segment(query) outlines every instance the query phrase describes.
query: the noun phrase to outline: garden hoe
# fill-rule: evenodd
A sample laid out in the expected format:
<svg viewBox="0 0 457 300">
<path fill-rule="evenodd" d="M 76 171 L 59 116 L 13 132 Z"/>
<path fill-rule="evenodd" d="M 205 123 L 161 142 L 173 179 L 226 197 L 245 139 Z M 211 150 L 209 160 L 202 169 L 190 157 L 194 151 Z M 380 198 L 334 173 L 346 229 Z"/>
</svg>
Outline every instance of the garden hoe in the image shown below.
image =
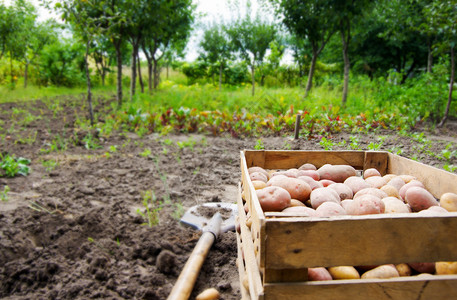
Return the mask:
<svg viewBox="0 0 457 300">
<path fill-rule="evenodd" d="M 181 222 L 203 231 L 199 240 L 187 261 L 176 282 L 167 300 L 187 300 L 191 293 L 204 261 L 212 245 L 221 232 L 225 232 L 235 229 L 235 216 L 237 212 L 237 208 L 236 204 L 226 203 L 218 202 L 220 203 L 207 203 L 191 207 L 184 215 L 181 219 Z M 202 209 L 208 209 L 230 211 L 230 216 L 225 220 L 223 220 L 221 213 L 217 211 L 208 221 L 208 217 L 203 216 L 198 212 Z"/>
</svg>

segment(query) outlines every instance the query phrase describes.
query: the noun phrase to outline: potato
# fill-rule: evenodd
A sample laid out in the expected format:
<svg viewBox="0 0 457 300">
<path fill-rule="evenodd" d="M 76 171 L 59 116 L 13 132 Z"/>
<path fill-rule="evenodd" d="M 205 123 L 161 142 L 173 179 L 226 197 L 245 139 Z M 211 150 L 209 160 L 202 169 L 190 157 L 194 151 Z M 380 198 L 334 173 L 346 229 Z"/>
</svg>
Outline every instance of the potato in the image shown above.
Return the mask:
<svg viewBox="0 0 457 300">
<path fill-rule="evenodd" d="M 316 210 L 317 216 L 322 217 L 327 217 L 341 215 L 345 215 L 347 214 L 343 207 L 339 204 L 334 202 L 323 202 Z"/>
<path fill-rule="evenodd" d="M 397 177 L 400 177 L 406 184 L 414 180 L 417 180 L 417 178 L 411 175 L 400 175 Z"/>
<path fill-rule="evenodd" d="M 338 203 L 339 205 L 340 201 L 340 198 L 336 191 L 332 189 L 323 187 L 325 188 L 318 188 L 312 191 L 310 197 L 311 202 L 311 206 L 315 209 L 316 209 L 323 203 L 328 201 Z"/>
<path fill-rule="evenodd" d="M 405 195 L 407 190 L 412 187 L 414 186 L 419 187 L 425 188 L 423 184 L 419 181 L 415 180 L 413 180 L 403 186 L 399 189 L 399 194 L 402 199 L 405 200 Z"/>
<path fill-rule="evenodd" d="M 302 180 L 309 184 L 312 190 L 313 190 L 320 187 L 324 187 L 321 183 L 308 176 L 301 176 L 297 178 L 301 180 Z"/>
<path fill-rule="evenodd" d="M 266 182 L 258 180 L 253 180 L 252 183 L 254 187 L 255 190 L 262 189 L 266 187 Z"/>
<path fill-rule="evenodd" d="M 400 277 L 399 273 L 394 265 L 388 264 L 390 265 L 382 265 L 377 267 L 362 274 L 361 278 L 364 279 L 386 279 L 391 278 Z"/>
<path fill-rule="evenodd" d="M 338 266 L 336 267 L 332 267 L 328 268 L 329 273 L 331 274 L 332 278 L 336 280 L 345 279 L 360 279 L 360 275 L 356 269 L 354 267 L 350 266 Z"/>
<path fill-rule="evenodd" d="M 290 168 L 292 169 L 289 169 L 283 172 L 282 174 L 288 177 L 297 178 L 298 176 L 298 174 L 299 170 L 295 168 Z"/>
<path fill-rule="evenodd" d="M 302 180 L 296 178 L 288 177 L 281 175 L 277 175 L 279 176 L 275 176 L 267 182 L 267 186 L 278 186 L 283 188 L 289 192 L 291 198 L 296 199 L 300 201 L 305 201 L 309 198 L 311 191 L 311 187 L 307 183 Z"/>
<path fill-rule="evenodd" d="M 377 197 L 380 199 L 382 199 L 388 197 L 386 193 L 379 189 L 369 187 L 371 188 L 366 188 L 359 191 L 354 195 L 353 199 L 355 200 L 355 199 L 364 195 L 372 195 Z"/>
<path fill-rule="evenodd" d="M 369 188 L 371 187 L 363 178 L 354 176 L 351 176 L 344 181 L 344 185 L 345 184 L 350 187 L 353 192 L 353 194 L 355 194 L 359 191 L 365 188 Z"/>
<path fill-rule="evenodd" d="M 383 213 L 409 213 L 411 212 L 409 207 L 401 200 L 397 198 L 393 197 L 387 197 L 382 199 L 383 202 L 385 206 L 385 212 Z"/>
<path fill-rule="evenodd" d="M 252 182 L 253 181 L 262 181 L 266 183 L 268 181 L 268 177 L 264 174 L 260 172 L 254 172 L 249 175 Z"/>
<path fill-rule="evenodd" d="M 203 292 L 196 296 L 195 300 L 215 300 L 220 298 L 220 293 L 214 288 L 210 288 L 203 291 Z"/>
<path fill-rule="evenodd" d="M 406 184 L 402 178 L 398 177 L 394 177 L 394 178 L 389 181 L 388 181 L 387 185 L 395 187 L 397 190 L 398 191 Z"/>
<path fill-rule="evenodd" d="M 380 172 L 377 169 L 373 168 L 368 168 L 370 169 L 366 169 L 363 173 L 363 177 L 364 179 L 374 176 L 381 176 Z"/>
<path fill-rule="evenodd" d="M 297 177 L 306 176 L 310 177 L 317 181 L 321 180 L 320 179 L 320 176 L 318 172 L 315 170 L 299 170 L 297 173 Z"/>
<path fill-rule="evenodd" d="M 453 193 L 445 193 L 441 196 L 440 201 L 440 206 L 451 212 L 457 212 L 457 194 Z"/>
<path fill-rule="evenodd" d="M 388 182 L 394 178 L 398 176 L 394 174 L 387 174 L 383 176 Z"/>
<path fill-rule="evenodd" d="M 344 208 L 347 213 L 347 214 L 351 215 L 351 213 L 347 210 L 350 209 L 351 204 L 352 206 L 353 200 L 351 199 L 346 199 L 342 201 L 341 201 L 340 205 Z"/>
<path fill-rule="evenodd" d="M 419 273 L 428 273 L 432 274 L 435 273 L 435 263 L 408 263 L 409 266 L 414 270 Z"/>
<path fill-rule="evenodd" d="M 387 184 L 387 180 L 382 177 L 378 176 L 372 176 L 364 180 L 369 184 L 369 185 L 375 188 L 379 188 L 378 189 Z"/>
<path fill-rule="evenodd" d="M 439 206 L 432 206 L 427 209 L 419 211 L 417 214 L 420 215 L 424 215 L 435 216 L 444 214 L 448 214 L 449 212 L 445 209 Z"/>
<path fill-rule="evenodd" d="M 405 198 L 407 203 L 411 206 L 412 211 L 413 211 L 417 212 L 428 208 L 432 206 L 437 206 L 439 205 L 438 201 L 434 198 L 432 194 L 423 188 L 415 186 L 408 188 L 405 194 Z"/>
<path fill-rule="evenodd" d="M 356 175 L 356 171 L 352 166 L 346 165 L 332 165 L 328 164 L 323 166 L 317 170 L 320 176 L 320 179 L 326 179 L 341 183 L 345 181 L 348 177 L 354 176 Z"/>
<path fill-rule="evenodd" d="M 315 210 L 309 207 L 303 206 L 292 206 L 284 209 L 282 212 L 287 213 L 293 213 L 302 216 L 307 216 L 311 217 L 318 216 Z"/>
<path fill-rule="evenodd" d="M 304 164 L 298 168 L 300 169 L 298 170 L 317 170 L 316 166 L 310 163 L 306 163 Z"/>
<path fill-rule="evenodd" d="M 353 202 L 347 210 L 348 214 L 356 215 L 379 214 L 384 213 L 385 209 L 385 206 L 381 199 L 373 195 L 367 194 L 359 197 L 353 200 Z"/>
<path fill-rule="evenodd" d="M 266 188 L 259 190 L 255 190 L 262 209 L 266 212 L 269 211 L 281 211 L 285 208 L 290 206 L 291 201 L 291 197 L 288 191 L 281 187 L 277 186 L 267 186 Z"/>
<path fill-rule="evenodd" d="M 411 268 L 408 264 L 404 263 L 399 263 L 401 264 L 396 264 L 395 267 L 396 268 L 398 272 L 401 277 L 406 276 L 411 276 L 412 272 Z"/>
<path fill-rule="evenodd" d="M 264 169 L 260 167 L 251 167 L 247 169 L 249 174 L 257 172 L 259 172 L 263 174 L 268 178 L 269 178 L 269 172 Z"/>
<path fill-rule="evenodd" d="M 321 281 L 332 280 L 332 276 L 331 275 L 326 268 L 322 267 L 318 267 L 314 268 L 308 268 L 308 280 L 311 281 Z"/>
<path fill-rule="evenodd" d="M 320 180 L 319 183 L 321 183 L 323 187 L 328 187 L 330 185 L 335 183 L 334 181 L 326 179 L 322 179 L 324 180 Z"/>
<path fill-rule="evenodd" d="M 399 198 L 399 195 L 398 190 L 393 186 L 388 184 L 381 187 L 380 190 L 386 193 L 388 197 L 392 197 Z"/>
<path fill-rule="evenodd" d="M 340 200 L 351 199 L 353 198 L 353 194 L 351 189 L 346 185 L 342 183 L 335 183 L 328 186 L 328 187 L 333 189 L 337 192 L 340 197 Z"/>
<path fill-rule="evenodd" d="M 306 205 L 302 202 L 296 199 L 291 199 L 291 203 L 290 205 L 291 207 L 296 206 L 304 206 Z"/>
<path fill-rule="evenodd" d="M 446 275 L 457 274 L 457 262 L 436 262 L 435 266 L 436 268 L 436 274 L 439 275 Z"/>
</svg>

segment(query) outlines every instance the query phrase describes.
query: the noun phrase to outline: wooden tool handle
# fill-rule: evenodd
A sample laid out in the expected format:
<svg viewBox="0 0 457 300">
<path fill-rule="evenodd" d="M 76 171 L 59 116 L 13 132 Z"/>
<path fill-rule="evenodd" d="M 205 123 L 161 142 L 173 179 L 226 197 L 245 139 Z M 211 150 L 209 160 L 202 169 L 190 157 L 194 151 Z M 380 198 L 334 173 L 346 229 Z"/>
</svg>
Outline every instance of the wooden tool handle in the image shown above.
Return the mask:
<svg viewBox="0 0 457 300">
<path fill-rule="evenodd" d="M 193 289 L 193 287 L 198 276 L 202 265 L 215 239 L 214 233 L 209 232 L 204 232 L 200 238 L 198 242 L 187 261 L 176 282 L 170 294 L 167 299 L 170 300 L 187 300 L 189 297 Z"/>
</svg>

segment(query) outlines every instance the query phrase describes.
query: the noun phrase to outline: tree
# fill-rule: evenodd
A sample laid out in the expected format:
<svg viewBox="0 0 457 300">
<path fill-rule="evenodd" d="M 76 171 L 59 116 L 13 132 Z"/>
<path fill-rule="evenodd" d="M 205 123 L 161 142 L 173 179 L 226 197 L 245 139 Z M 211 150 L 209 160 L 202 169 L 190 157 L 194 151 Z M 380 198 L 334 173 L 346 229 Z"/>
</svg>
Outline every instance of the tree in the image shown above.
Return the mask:
<svg viewBox="0 0 457 300">
<path fill-rule="evenodd" d="M 262 20 L 257 16 L 252 20 L 248 13 L 244 18 L 231 25 L 227 31 L 229 35 L 234 48 L 240 55 L 243 60 L 247 62 L 251 69 L 252 85 L 252 94 L 254 97 L 255 91 L 255 69 L 262 64 L 267 50 L 271 42 L 276 39 L 277 30 L 275 25 L 266 21 Z"/>
<path fill-rule="evenodd" d="M 457 26 L 455 22 L 457 18 L 457 0 L 446 0 L 448 1 L 432 2 L 424 7 L 424 13 L 428 21 L 428 25 L 427 29 L 432 32 L 443 34 L 443 42 L 437 46 L 443 51 L 447 48 L 450 54 L 450 74 L 448 98 L 443 118 L 437 126 L 440 127 L 444 126 L 449 114 L 450 106 L 452 101 L 453 87 L 455 79 L 455 49 L 457 42 Z"/>
<path fill-rule="evenodd" d="M 318 57 L 332 36 L 337 30 L 337 19 L 332 9 L 332 1 L 324 0 L 301 1 L 299 0 L 273 0 L 273 2 L 280 2 L 276 13 L 284 15 L 283 22 L 284 24 L 298 40 L 307 40 L 311 46 L 312 54 L 311 62 L 309 70 L 308 79 L 305 91 L 306 98 L 312 87 L 316 63 Z"/>
<path fill-rule="evenodd" d="M 201 57 L 208 62 L 214 65 L 219 65 L 219 90 L 221 90 L 222 82 L 222 71 L 228 60 L 230 60 L 232 55 L 232 50 L 230 45 L 230 41 L 225 29 L 222 25 L 214 24 L 205 30 L 202 41 L 200 42 L 200 46 L 202 50 Z"/>
</svg>

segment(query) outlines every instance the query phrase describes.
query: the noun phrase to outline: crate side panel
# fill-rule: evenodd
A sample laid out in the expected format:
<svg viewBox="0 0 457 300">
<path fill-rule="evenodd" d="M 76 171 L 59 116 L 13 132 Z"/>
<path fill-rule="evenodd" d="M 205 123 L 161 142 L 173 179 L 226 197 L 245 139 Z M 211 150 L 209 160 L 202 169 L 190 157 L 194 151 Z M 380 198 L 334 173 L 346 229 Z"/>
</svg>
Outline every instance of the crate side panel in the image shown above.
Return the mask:
<svg viewBox="0 0 457 300">
<path fill-rule="evenodd" d="M 450 192 L 457 193 L 457 175 L 431 166 L 427 165 L 402 157 L 393 154 L 389 154 L 388 173 L 412 175 L 419 179 L 425 186 L 436 198 L 440 198 L 443 193 Z"/>
<path fill-rule="evenodd" d="M 370 168 L 374 168 L 378 170 L 381 174 L 381 175 L 385 175 L 387 173 L 388 157 L 388 152 L 368 151 L 365 154 L 364 165 L 363 170 L 369 169 Z"/>
<path fill-rule="evenodd" d="M 437 217 L 419 217 L 411 214 L 354 216 L 335 217 L 326 219 L 304 218 L 268 219 L 266 225 L 266 241 L 265 246 L 266 264 L 269 268 L 280 269 L 314 267 L 325 267 L 347 265 L 355 266 L 360 265 L 374 265 L 396 263 L 448 261 L 457 261 L 457 238 L 457 212 Z"/>
<path fill-rule="evenodd" d="M 300 299 L 307 299 L 332 300 L 336 299 L 343 300 L 376 300 L 393 299 L 397 300 L 410 299 L 457 299 L 457 276 L 443 275 L 445 276 L 431 276 L 425 279 L 420 277 L 405 277 L 392 279 L 376 280 L 340 280 L 316 282 L 310 282 L 299 284 L 288 284 L 284 283 L 280 284 L 269 284 L 265 285 L 265 299 L 269 300 Z"/>
</svg>

